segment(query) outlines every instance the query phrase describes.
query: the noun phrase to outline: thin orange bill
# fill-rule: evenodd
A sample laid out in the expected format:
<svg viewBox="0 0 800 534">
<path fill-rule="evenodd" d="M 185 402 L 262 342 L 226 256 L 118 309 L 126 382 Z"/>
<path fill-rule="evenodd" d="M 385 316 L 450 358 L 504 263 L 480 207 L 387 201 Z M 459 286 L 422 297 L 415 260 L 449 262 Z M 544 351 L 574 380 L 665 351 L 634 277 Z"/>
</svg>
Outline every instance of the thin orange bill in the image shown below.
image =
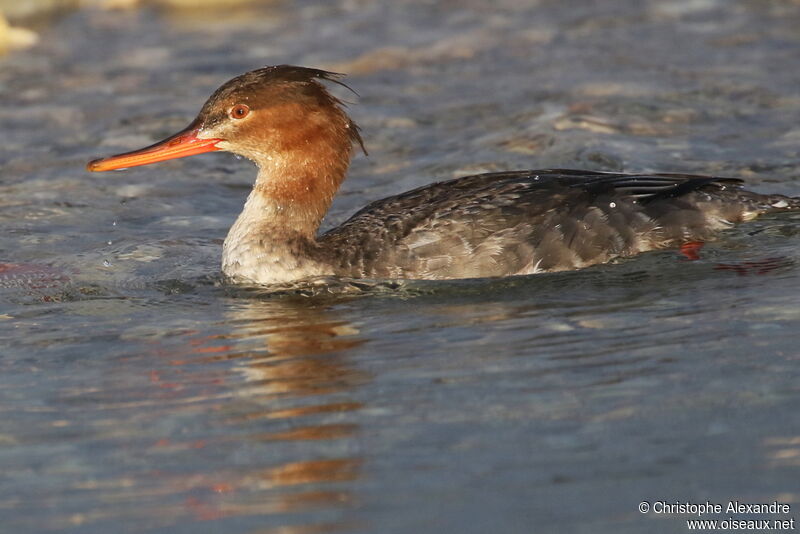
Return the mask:
<svg viewBox="0 0 800 534">
<path fill-rule="evenodd" d="M 94 172 L 101 172 L 151 164 L 167 160 L 181 158 L 207 152 L 222 150 L 215 145 L 222 139 L 201 139 L 197 138 L 198 128 L 193 124 L 184 130 L 168 138 L 153 145 L 137 150 L 91 161 L 87 165 L 87 170 Z"/>
</svg>

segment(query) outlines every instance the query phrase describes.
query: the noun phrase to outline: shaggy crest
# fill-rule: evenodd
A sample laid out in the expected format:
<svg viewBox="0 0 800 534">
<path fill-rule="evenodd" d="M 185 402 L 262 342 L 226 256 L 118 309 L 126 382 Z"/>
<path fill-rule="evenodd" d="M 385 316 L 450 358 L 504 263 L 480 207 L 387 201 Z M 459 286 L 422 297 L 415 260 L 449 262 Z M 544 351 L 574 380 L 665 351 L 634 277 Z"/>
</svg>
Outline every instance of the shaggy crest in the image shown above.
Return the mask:
<svg viewBox="0 0 800 534">
<path fill-rule="evenodd" d="M 214 107 L 217 102 L 233 98 L 237 95 L 251 95 L 274 89 L 280 90 L 270 95 L 274 98 L 291 98 L 286 89 L 290 87 L 295 87 L 325 104 L 341 108 L 347 107 L 345 103 L 331 94 L 318 80 L 331 82 L 346 88 L 358 97 L 358 93 L 341 80 L 346 75 L 319 69 L 284 64 L 284 65 L 269 66 L 253 70 L 233 78 L 217 89 L 208 100 L 203 110 L 207 112 Z M 347 116 L 349 134 L 351 141 L 358 144 L 364 153 L 368 154 L 364 145 L 359 126 Z"/>
</svg>

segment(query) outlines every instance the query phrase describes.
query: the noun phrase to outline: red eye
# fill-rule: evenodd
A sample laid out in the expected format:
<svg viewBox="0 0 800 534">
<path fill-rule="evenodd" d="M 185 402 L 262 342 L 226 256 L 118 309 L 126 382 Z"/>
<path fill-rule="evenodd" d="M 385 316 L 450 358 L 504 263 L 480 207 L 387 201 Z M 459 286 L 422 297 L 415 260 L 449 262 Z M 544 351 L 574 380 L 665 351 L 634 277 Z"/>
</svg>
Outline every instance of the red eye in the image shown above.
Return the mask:
<svg viewBox="0 0 800 534">
<path fill-rule="evenodd" d="M 237 104 L 229 111 L 229 116 L 234 119 L 242 119 L 248 115 L 250 111 L 250 109 L 247 105 L 243 104 Z"/>
</svg>

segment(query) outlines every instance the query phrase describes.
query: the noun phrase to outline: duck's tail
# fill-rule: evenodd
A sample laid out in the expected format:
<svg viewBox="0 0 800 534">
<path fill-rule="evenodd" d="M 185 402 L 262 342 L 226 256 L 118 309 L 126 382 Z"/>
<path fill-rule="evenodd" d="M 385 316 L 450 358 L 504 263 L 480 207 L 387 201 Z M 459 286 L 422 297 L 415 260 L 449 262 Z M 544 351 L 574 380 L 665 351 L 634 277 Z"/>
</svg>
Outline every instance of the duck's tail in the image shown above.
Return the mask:
<svg viewBox="0 0 800 534">
<path fill-rule="evenodd" d="M 723 203 L 711 203 L 707 206 L 712 213 L 715 209 L 718 217 L 729 222 L 739 222 L 751 220 L 763 214 L 793 211 L 800 211 L 800 197 L 793 197 L 777 194 L 765 194 L 757 193 L 743 189 L 737 183 L 733 188 L 726 187 L 717 191 L 717 199 Z"/>
<path fill-rule="evenodd" d="M 735 184 L 734 188 L 726 187 L 720 192 L 729 199 L 737 203 L 744 209 L 743 216 L 743 220 L 748 220 L 761 214 L 791 211 L 800 211 L 800 197 L 794 197 L 778 194 L 765 194 L 757 193 L 743 189 L 740 184 Z"/>
<path fill-rule="evenodd" d="M 800 197 L 792 197 L 775 194 L 768 195 L 761 195 L 764 202 L 764 212 L 770 212 L 789 211 L 800 210 Z"/>
</svg>

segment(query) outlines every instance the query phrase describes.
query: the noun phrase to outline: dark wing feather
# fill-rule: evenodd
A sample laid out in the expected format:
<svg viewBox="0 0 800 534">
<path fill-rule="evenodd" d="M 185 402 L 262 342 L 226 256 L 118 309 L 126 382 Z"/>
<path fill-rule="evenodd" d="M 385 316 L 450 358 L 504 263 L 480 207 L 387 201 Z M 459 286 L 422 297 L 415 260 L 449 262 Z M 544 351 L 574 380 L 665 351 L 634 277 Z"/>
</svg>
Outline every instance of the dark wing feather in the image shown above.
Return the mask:
<svg viewBox="0 0 800 534">
<path fill-rule="evenodd" d="M 739 188 L 745 183 L 741 179 L 668 173 L 651 174 L 630 174 L 596 173 L 579 182 L 572 187 L 580 187 L 591 193 L 597 194 L 613 192 L 619 195 L 629 196 L 645 202 L 650 202 L 666 198 L 676 198 L 698 190 L 711 186 L 716 189 Z"/>
</svg>

